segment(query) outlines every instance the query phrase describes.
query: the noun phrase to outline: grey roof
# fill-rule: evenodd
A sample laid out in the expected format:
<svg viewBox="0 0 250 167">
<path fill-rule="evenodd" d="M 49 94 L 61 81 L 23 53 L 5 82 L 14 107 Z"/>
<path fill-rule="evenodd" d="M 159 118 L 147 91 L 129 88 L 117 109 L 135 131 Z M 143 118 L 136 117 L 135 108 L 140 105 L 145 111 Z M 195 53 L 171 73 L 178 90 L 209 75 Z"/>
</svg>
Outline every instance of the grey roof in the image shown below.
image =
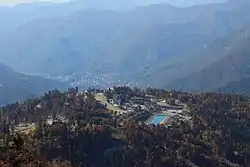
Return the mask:
<svg viewBox="0 0 250 167">
<path fill-rule="evenodd" d="M 144 98 L 142 97 L 132 97 L 131 100 L 144 100 Z"/>
</svg>

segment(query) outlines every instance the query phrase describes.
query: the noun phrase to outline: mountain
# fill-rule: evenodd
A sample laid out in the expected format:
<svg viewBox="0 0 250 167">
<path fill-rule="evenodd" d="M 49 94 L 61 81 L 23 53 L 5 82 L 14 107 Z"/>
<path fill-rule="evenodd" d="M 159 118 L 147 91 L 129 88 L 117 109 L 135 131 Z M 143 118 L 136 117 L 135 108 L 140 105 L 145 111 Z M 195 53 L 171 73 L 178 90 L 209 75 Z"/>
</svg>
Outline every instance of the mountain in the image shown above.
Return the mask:
<svg viewBox="0 0 250 167">
<path fill-rule="evenodd" d="M 50 2 L 39 2 L 26 3 L 19 5 L 14 6 L 22 9 L 29 10 L 39 9 L 44 7 L 48 7 L 50 8 L 55 5 L 66 6 L 74 7 L 75 8 L 81 6 L 85 8 L 95 8 L 109 10 L 125 10 L 135 8 L 141 6 L 146 6 L 154 4 L 158 4 L 165 3 L 179 7 L 191 6 L 200 4 L 217 3 L 221 3 L 226 1 L 228 0 L 192 0 L 188 1 L 182 0 L 174 0 L 176 1 L 170 0 L 129 0 L 121 2 L 120 2 L 113 0 L 108 0 L 104 1 L 100 0 L 70 0 L 72 1 L 65 0 L 67 1 L 62 1 L 58 3 Z"/>
<path fill-rule="evenodd" d="M 7 66 L 3 64 L 0 64 L 0 79 L 1 77 L 0 84 L 0 105 L 4 104 L 8 104 L 17 101 L 23 100 L 43 94 L 49 90 L 59 88 L 57 89 L 62 89 L 66 87 L 66 83 L 65 85 L 56 81 L 47 79 L 40 77 L 30 76 L 15 72 L 14 70 Z"/>
<path fill-rule="evenodd" d="M 250 24 L 250 20 L 245 16 L 249 15 L 250 2 L 246 0 L 236 1 L 232 0 L 224 3 L 199 5 L 182 8 L 177 7 L 166 4 L 158 4 L 140 7 L 122 11 L 93 8 L 88 8 L 73 10 L 69 7 L 64 6 L 69 12 L 55 14 L 51 16 L 44 16 L 35 17 L 23 23 L 19 23 L 16 27 L 4 34 L 0 41 L 0 60 L 13 68 L 17 71 L 21 71 L 27 73 L 37 73 L 55 76 L 62 76 L 74 74 L 89 73 L 95 76 L 101 75 L 118 76 L 121 84 L 127 84 L 143 86 L 166 87 L 175 87 L 190 90 L 214 90 L 242 77 L 233 77 L 228 76 L 222 82 L 219 76 L 211 76 L 211 80 L 212 84 L 204 85 L 210 83 L 203 81 L 202 77 L 210 73 L 210 67 L 216 69 L 217 66 L 224 74 L 221 63 L 223 58 L 227 59 L 230 54 L 230 48 L 234 48 L 234 52 L 240 52 L 241 47 L 236 40 L 238 37 L 237 32 L 241 29 Z M 229 46 L 225 46 L 224 40 L 232 41 Z M 70 4 L 80 3 L 80 1 L 69 3 Z M 198 77 L 198 81 L 194 79 Z M 185 86 L 181 85 L 182 82 Z"/>
<path fill-rule="evenodd" d="M 105 1 L 99 0 L 74 0 L 67 3 L 60 3 L 40 2 L 26 3 L 18 5 L 11 7 L 0 7 L 0 22 L 2 23 L 0 29 L 0 36 L 5 34 L 12 33 L 8 30 L 12 30 L 23 24 L 28 22 L 34 20 L 46 17 L 55 18 L 66 17 L 77 11 L 87 9 L 111 10 L 120 11 L 129 10 L 137 8 L 154 4 L 159 4 L 163 3 L 178 6 L 183 6 L 184 3 L 187 6 L 198 4 L 202 4 L 214 2 L 223 2 L 226 0 L 208 0 L 198 1 L 196 0 L 185 2 L 182 0 L 173 1 L 171 0 L 159 0 L 155 1 L 151 0 L 131 0 L 119 2 L 114 0 L 109 0 Z"/>
<path fill-rule="evenodd" d="M 247 95 L 248 97 L 250 94 L 250 78 L 248 77 L 246 78 L 242 78 L 239 80 L 231 82 L 228 84 L 224 86 L 217 89 L 218 92 L 228 93 L 235 94 Z"/>
<path fill-rule="evenodd" d="M 158 71 L 153 67 L 162 66 L 165 68 L 165 64 L 161 65 L 162 62 L 169 62 L 170 58 L 179 59 L 193 55 L 206 44 L 210 43 L 217 37 L 229 33 L 233 27 L 230 27 L 228 20 L 232 19 L 228 13 L 234 14 L 234 10 L 242 10 L 227 4 L 213 4 L 205 6 L 197 6 L 185 8 L 178 8 L 165 4 L 143 7 L 123 12 L 94 9 L 82 10 L 70 15 L 70 17 L 47 17 L 31 21 L 20 26 L 7 37 L 2 43 L 0 48 L 1 60 L 19 71 L 29 72 L 48 73 L 57 75 L 90 70 L 93 72 L 120 72 L 122 76 L 141 75 L 143 69 L 153 64 L 152 70 Z M 234 18 L 237 20 L 243 16 L 237 12 Z M 53 68 L 58 64 L 58 68 Z M 132 66 L 128 68 L 127 64 Z M 130 74 L 132 70 L 134 74 Z M 242 23 L 237 23 L 238 26 Z M 221 24 L 222 22 L 227 24 Z M 102 59 L 102 62 L 98 61 Z"/>
<path fill-rule="evenodd" d="M 222 58 L 219 60 L 200 71 L 187 77 L 175 81 L 167 86 L 177 89 L 192 91 L 214 91 L 218 90 L 232 93 L 243 93 L 243 89 L 248 87 L 247 85 L 249 80 L 250 74 L 250 26 L 248 26 L 235 33 L 231 36 L 220 40 L 223 44 L 225 49 L 227 49 Z"/>
<path fill-rule="evenodd" d="M 182 0 L 174 0 L 176 1 L 170 0 L 130 0 L 119 2 L 115 0 L 108 0 L 104 1 L 100 0 L 79 0 L 75 2 L 82 5 L 86 7 L 87 8 L 95 8 L 109 10 L 126 10 L 131 9 L 142 6 L 146 6 L 154 4 L 160 4 L 164 3 L 179 7 L 193 6 L 194 5 L 200 4 L 217 3 L 225 2 L 227 0 L 192 0 L 188 1 Z"/>
</svg>

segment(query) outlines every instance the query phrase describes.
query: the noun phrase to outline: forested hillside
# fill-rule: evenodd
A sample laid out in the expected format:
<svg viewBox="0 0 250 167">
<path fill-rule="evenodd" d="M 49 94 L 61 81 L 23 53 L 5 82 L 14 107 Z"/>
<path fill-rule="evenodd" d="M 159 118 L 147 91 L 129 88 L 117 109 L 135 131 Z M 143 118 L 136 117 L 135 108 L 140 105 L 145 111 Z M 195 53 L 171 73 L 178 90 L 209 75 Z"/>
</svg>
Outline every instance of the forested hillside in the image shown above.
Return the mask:
<svg viewBox="0 0 250 167">
<path fill-rule="evenodd" d="M 21 104 L 13 104 L 0 108 L 1 117 L 0 128 L 1 141 L 0 139 L 0 165 L 4 167 L 17 166 L 23 167 L 30 166 L 34 167 L 39 166 L 56 166 L 67 167 L 71 166 L 102 167 L 164 167 L 168 166 L 175 167 L 201 167 L 205 166 L 214 167 L 246 167 L 250 165 L 250 151 L 249 120 L 250 116 L 249 109 L 249 99 L 245 97 L 233 95 L 209 93 L 193 94 L 149 88 L 145 90 L 141 90 L 137 88 L 133 90 L 126 87 L 115 87 L 113 93 L 120 93 L 128 100 L 135 96 L 140 96 L 145 99 L 149 96 L 170 101 L 174 99 L 187 105 L 188 111 L 182 114 L 191 118 L 190 120 L 174 119 L 176 121 L 168 122 L 167 126 L 159 125 L 147 125 L 138 119 L 138 115 L 143 112 L 139 110 L 129 114 L 119 114 L 105 108 L 100 101 L 96 100 L 95 92 L 104 92 L 101 90 L 90 90 L 86 93 L 78 92 L 78 89 L 71 89 L 67 92 L 63 93 L 56 91 L 51 91 L 45 94 L 45 96 L 34 99 Z M 104 94 L 109 95 L 110 90 L 106 90 Z"/>
</svg>

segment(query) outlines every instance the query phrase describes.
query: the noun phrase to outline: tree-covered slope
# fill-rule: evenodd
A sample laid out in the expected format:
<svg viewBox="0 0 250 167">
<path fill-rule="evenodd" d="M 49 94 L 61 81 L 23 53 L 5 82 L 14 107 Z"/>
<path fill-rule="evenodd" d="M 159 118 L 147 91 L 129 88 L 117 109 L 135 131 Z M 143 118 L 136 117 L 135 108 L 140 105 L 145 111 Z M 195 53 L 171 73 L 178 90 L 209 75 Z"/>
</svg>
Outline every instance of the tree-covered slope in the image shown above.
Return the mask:
<svg viewBox="0 0 250 167">
<path fill-rule="evenodd" d="M 71 91 L 63 93 L 58 91 L 51 91 L 41 97 L 29 100 L 24 103 L 18 103 L 6 106 L 0 108 L 0 129 L 1 133 L 0 148 L 0 165 L 3 167 L 10 167 L 14 166 L 24 167 L 28 166 L 37 167 L 41 166 L 52 167 L 75 167 L 79 166 L 92 167 L 172 167 L 248 167 L 250 163 L 250 127 L 249 123 L 250 113 L 249 98 L 243 96 L 212 93 L 202 93 L 198 94 L 170 91 L 166 91 L 162 89 L 152 89 L 142 90 L 138 88 L 133 90 L 126 87 L 117 87 L 112 90 L 106 90 L 112 94 L 120 92 L 129 101 L 134 94 L 141 94 L 143 99 L 148 99 L 142 94 L 152 95 L 160 100 L 164 99 L 167 101 L 179 101 L 182 105 L 187 106 L 182 113 L 169 111 L 168 119 L 165 124 L 155 126 L 144 124 L 142 117 L 148 117 L 147 114 L 156 114 L 154 110 L 147 111 L 137 108 L 134 112 L 119 114 L 104 107 L 95 97 L 91 91 L 86 93 L 82 92 L 77 94 Z M 149 99 L 146 105 L 152 105 Z"/>
</svg>

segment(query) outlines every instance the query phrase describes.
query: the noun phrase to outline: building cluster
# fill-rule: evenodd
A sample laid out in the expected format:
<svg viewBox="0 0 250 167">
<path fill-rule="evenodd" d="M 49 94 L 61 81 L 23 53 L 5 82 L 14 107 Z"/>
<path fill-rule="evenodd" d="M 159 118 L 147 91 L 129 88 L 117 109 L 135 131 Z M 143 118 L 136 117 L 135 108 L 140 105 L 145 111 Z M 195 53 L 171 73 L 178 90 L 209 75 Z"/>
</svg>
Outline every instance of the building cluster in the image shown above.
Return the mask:
<svg viewBox="0 0 250 167">
<path fill-rule="evenodd" d="M 183 103 L 182 103 L 177 99 L 171 98 L 167 99 L 163 99 L 152 95 L 145 94 L 134 96 L 128 96 L 128 94 L 124 93 L 116 92 L 114 88 L 107 90 L 112 92 L 112 96 L 109 96 L 109 98 L 107 98 L 107 102 L 123 111 L 122 113 L 118 112 L 121 119 L 125 120 L 127 119 L 131 119 L 131 118 L 145 123 L 149 125 L 154 124 L 154 125 L 158 125 L 159 124 L 168 126 L 171 122 L 176 121 L 189 121 L 191 117 L 187 116 L 188 111 L 187 106 Z"/>
<path fill-rule="evenodd" d="M 90 89 L 84 92 L 78 91 L 77 87 L 67 91 L 66 95 L 67 99 L 64 103 L 63 109 L 71 110 L 72 109 L 81 111 L 82 107 L 87 107 L 89 100 L 93 104 L 95 108 L 100 108 L 107 109 L 115 119 L 118 119 L 119 125 L 123 125 L 123 123 L 129 120 L 135 120 L 139 122 L 144 123 L 148 125 L 161 125 L 168 126 L 174 121 L 189 121 L 188 110 L 187 105 L 178 100 L 173 98 L 162 98 L 152 95 L 144 93 L 136 93 L 130 89 L 126 87 L 120 87 L 116 89 L 110 89 L 102 90 Z M 70 120 L 63 115 L 51 115 L 46 119 L 45 123 L 49 125 L 56 123 L 66 123 Z M 19 125 L 14 128 L 16 132 L 24 132 L 34 128 L 36 125 L 31 124 L 29 125 Z M 37 111 L 41 110 L 47 106 L 47 104 L 40 102 L 34 107 Z M 94 98 L 96 102 L 92 102 Z M 75 129 L 75 124 L 74 126 L 72 129 Z"/>
</svg>

